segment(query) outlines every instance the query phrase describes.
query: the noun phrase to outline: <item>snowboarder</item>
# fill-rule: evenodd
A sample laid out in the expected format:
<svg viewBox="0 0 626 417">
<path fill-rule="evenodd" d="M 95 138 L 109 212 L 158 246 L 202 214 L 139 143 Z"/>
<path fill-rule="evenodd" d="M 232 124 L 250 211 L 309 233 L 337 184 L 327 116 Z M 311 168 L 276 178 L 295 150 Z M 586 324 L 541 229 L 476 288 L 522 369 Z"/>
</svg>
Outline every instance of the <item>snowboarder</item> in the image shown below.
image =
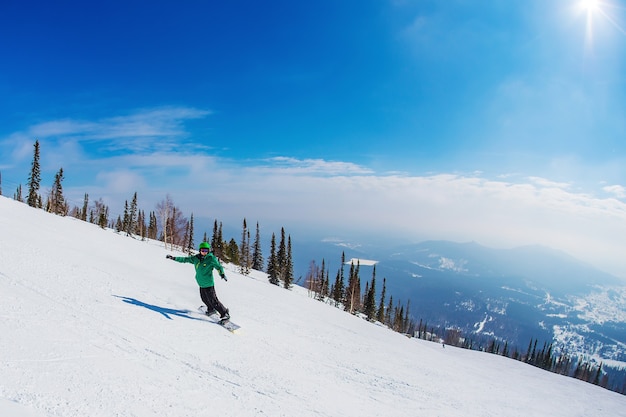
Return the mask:
<svg viewBox="0 0 626 417">
<path fill-rule="evenodd" d="M 200 292 L 201 299 L 207 305 L 207 316 L 216 311 L 220 314 L 220 321 L 224 322 L 230 319 L 229 310 L 218 300 L 214 285 L 213 269 L 218 270 L 221 278 L 227 281 L 225 274 L 224 269 L 215 255 L 211 251 L 211 245 L 207 242 L 202 242 L 199 246 L 199 253 L 195 255 L 186 257 L 175 257 L 168 254 L 166 258 L 182 263 L 190 263 L 194 264 L 196 271 L 195 276 Z"/>
</svg>

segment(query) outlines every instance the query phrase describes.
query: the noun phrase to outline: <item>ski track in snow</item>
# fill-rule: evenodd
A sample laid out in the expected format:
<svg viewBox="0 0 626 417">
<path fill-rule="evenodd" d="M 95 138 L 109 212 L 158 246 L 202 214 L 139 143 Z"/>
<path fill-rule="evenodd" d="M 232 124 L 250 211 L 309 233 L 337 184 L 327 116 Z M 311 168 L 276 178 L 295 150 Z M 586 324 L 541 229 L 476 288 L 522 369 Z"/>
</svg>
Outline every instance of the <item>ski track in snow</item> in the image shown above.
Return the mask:
<svg viewBox="0 0 626 417">
<path fill-rule="evenodd" d="M 574 379 L 552 374 L 506 358 L 408 338 L 307 297 L 307 291 L 296 287 L 290 291 L 268 284 L 264 273 L 253 271 L 250 277 L 238 274 L 234 266 L 226 265 L 229 282 L 216 280 L 217 293 L 241 328 L 234 335 L 204 318 L 195 310 L 201 303 L 191 266 L 165 260 L 166 250 L 157 242 L 141 242 L 74 219 L 57 217 L 0 196 L 0 415 L 13 417 L 210 416 L 448 416 L 504 417 L 509 416 L 626 416 L 626 397 Z"/>
</svg>

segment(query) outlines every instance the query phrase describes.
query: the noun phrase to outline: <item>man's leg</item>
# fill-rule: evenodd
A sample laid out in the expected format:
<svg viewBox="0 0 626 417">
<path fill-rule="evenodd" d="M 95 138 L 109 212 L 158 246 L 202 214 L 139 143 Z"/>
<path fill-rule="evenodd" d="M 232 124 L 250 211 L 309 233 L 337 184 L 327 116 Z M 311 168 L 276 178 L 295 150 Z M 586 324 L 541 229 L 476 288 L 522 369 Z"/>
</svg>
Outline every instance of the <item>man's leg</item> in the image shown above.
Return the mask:
<svg viewBox="0 0 626 417">
<path fill-rule="evenodd" d="M 203 288 L 206 292 L 208 300 L 211 304 L 213 308 L 217 310 L 222 318 L 228 315 L 228 310 L 218 299 L 214 287 Z"/>
</svg>

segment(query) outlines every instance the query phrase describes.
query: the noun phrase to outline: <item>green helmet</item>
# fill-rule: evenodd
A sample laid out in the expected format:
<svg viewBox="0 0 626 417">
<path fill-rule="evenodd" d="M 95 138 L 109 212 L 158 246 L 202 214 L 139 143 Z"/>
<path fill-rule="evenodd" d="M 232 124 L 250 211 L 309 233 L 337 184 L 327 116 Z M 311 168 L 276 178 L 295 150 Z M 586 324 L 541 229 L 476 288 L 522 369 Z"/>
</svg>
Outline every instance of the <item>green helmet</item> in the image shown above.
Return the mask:
<svg viewBox="0 0 626 417">
<path fill-rule="evenodd" d="M 202 249 L 208 249 L 210 252 L 211 248 L 211 245 L 207 242 L 203 242 L 199 244 L 199 250 Z"/>
</svg>

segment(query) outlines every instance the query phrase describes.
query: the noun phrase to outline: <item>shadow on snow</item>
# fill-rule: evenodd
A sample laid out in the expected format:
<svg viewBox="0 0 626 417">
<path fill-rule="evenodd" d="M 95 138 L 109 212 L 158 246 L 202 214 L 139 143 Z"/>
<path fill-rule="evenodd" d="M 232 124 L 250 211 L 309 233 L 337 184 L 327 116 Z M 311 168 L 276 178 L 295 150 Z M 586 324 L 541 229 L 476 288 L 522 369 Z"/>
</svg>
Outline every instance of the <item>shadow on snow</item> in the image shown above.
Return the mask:
<svg viewBox="0 0 626 417">
<path fill-rule="evenodd" d="M 114 297 L 122 299 L 123 302 L 145 308 L 158 313 L 170 320 L 174 319 L 172 316 L 185 318 L 195 320 L 202 320 L 201 318 L 191 316 L 192 312 L 189 310 L 180 310 L 172 309 L 150 304 L 145 303 L 134 298 L 121 296 L 113 295 Z"/>
</svg>

